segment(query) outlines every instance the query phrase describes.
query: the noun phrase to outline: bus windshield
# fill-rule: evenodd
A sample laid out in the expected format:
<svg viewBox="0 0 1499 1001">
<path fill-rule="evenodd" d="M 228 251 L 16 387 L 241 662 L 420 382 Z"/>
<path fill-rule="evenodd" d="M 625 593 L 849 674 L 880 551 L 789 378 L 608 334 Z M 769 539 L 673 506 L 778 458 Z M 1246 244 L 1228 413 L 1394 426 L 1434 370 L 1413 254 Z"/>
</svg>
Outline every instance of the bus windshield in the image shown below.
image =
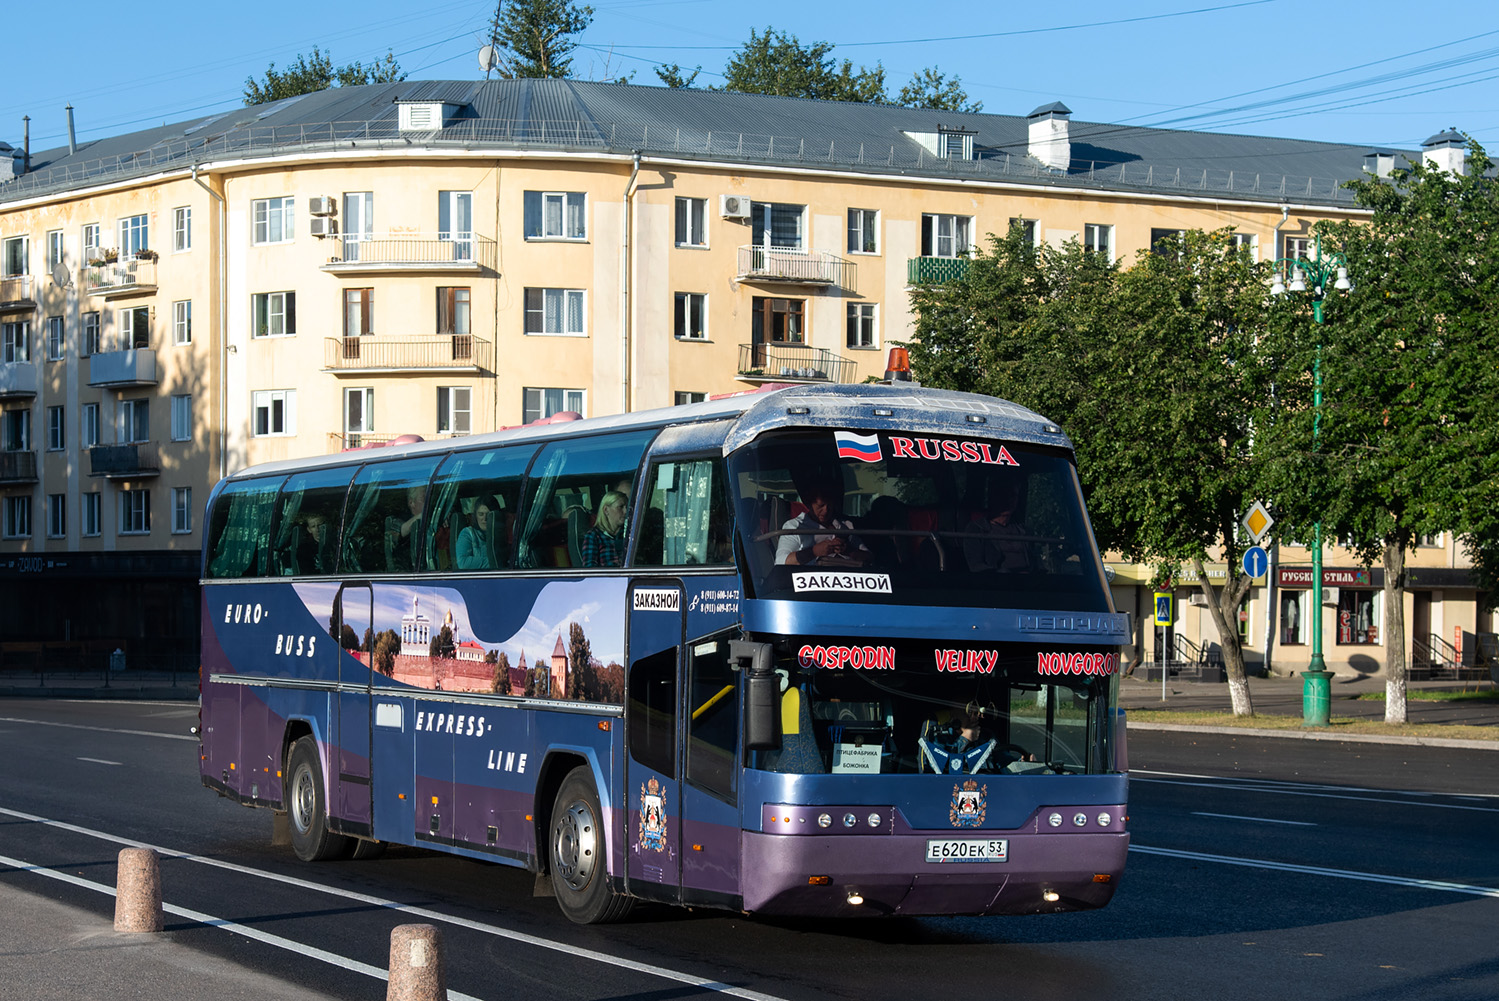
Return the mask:
<svg viewBox="0 0 1499 1001">
<path fill-rule="evenodd" d="M 1070 455 L 1061 450 L 993 440 L 820 430 L 763 436 L 728 458 L 751 597 L 1070 611 L 1110 611 L 1110 601 Z"/>
</svg>

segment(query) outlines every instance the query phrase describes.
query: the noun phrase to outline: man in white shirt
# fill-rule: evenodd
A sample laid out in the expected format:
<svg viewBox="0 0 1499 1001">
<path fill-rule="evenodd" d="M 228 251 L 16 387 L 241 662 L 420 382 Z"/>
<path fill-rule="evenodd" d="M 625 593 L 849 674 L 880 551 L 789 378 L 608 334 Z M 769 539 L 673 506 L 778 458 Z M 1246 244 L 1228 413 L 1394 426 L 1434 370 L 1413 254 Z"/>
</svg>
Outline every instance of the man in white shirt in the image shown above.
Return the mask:
<svg viewBox="0 0 1499 1001">
<path fill-rule="evenodd" d="M 788 533 L 780 536 L 777 544 L 776 563 L 788 565 L 817 565 L 862 566 L 870 560 L 870 551 L 857 536 L 852 534 L 852 522 L 842 516 L 836 504 L 841 499 L 835 489 L 819 484 L 802 493 L 807 510 L 786 522 L 781 528 Z"/>
</svg>

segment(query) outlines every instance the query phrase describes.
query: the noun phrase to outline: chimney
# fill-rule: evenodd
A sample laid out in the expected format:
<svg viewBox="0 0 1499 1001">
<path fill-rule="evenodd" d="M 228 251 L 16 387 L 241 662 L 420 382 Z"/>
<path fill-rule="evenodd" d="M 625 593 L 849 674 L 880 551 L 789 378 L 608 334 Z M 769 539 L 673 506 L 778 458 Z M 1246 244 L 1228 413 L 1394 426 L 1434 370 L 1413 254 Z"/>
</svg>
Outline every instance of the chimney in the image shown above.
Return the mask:
<svg viewBox="0 0 1499 1001">
<path fill-rule="evenodd" d="M 29 172 L 29 163 L 30 159 L 29 144 L 29 124 L 30 120 L 29 115 L 23 117 L 24 129 L 23 152 L 21 173 L 25 173 Z"/>
<path fill-rule="evenodd" d="M 1390 177 L 1394 168 L 1395 158 L 1399 153 L 1394 150 L 1376 148 L 1366 152 L 1363 157 L 1363 170 L 1377 177 L 1384 178 Z"/>
<path fill-rule="evenodd" d="M 1430 167 L 1459 175 L 1465 174 L 1466 160 L 1466 138 L 1454 128 L 1430 137 L 1422 143 L 1424 161 Z"/>
<path fill-rule="evenodd" d="M 1069 135 L 1071 110 L 1058 101 L 1036 109 L 1028 115 L 1028 154 L 1050 169 L 1064 172 L 1069 168 L 1071 160 L 1071 147 Z"/>
<path fill-rule="evenodd" d="M 74 107 L 70 104 L 66 106 L 68 137 L 69 154 L 72 155 L 77 152 L 74 118 Z"/>
</svg>

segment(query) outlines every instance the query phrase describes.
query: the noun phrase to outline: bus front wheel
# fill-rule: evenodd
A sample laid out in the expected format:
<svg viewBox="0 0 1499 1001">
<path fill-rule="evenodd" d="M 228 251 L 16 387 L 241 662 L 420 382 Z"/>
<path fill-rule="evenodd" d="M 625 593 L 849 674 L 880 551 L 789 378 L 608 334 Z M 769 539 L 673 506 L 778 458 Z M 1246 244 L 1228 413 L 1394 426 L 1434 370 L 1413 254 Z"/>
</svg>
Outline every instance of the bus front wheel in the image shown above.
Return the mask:
<svg viewBox="0 0 1499 1001">
<path fill-rule="evenodd" d="M 549 864 L 551 880 L 560 908 L 569 919 L 580 924 L 606 923 L 621 919 L 630 911 L 633 901 L 609 888 L 605 850 L 606 846 L 600 803 L 589 769 L 580 765 L 566 776 L 556 798 L 551 819 L 549 845 Z"/>
<path fill-rule="evenodd" d="M 347 837 L 329 831 L 326 795 L 315 738 L 305 735 L 293 744 L 288 759 L 287 773 L 289 777 L 286 796 L 293 847 L 297 857 L 305 861 L 318 861 L 347 855 L 351 847 Z"/>
</svg>

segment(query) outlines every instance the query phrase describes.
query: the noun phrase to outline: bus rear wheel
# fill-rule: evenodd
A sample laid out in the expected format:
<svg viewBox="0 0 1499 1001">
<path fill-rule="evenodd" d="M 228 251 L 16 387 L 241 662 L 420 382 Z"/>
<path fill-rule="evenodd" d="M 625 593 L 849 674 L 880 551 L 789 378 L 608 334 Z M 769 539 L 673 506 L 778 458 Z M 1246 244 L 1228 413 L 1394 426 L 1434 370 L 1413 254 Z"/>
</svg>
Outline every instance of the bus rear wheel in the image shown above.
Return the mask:
<svg viewBox="0 0 1499 1001">
<path fill-rule="evenodd" d="M 315 738 L 305 735 L 294 743 L 288 756 L 286 798 L 293 847 L 297 857 L 305 861 L 317 861 L 347 856 L 352 847 L 348 838 L 329 831 L 326 795 Z"/>
<path fill-rule="evenodd" d="M 606 845 L 600 803 L 589 769 L 580 765 L 566 776 L 554 802 L 548 842 L 550 877 L 560 908 L 569 919 L 580 924 L 608 923 L 619 920 L 629 913 L 634 901 L 609 887 L 605 853 Z"/>
</svg>

